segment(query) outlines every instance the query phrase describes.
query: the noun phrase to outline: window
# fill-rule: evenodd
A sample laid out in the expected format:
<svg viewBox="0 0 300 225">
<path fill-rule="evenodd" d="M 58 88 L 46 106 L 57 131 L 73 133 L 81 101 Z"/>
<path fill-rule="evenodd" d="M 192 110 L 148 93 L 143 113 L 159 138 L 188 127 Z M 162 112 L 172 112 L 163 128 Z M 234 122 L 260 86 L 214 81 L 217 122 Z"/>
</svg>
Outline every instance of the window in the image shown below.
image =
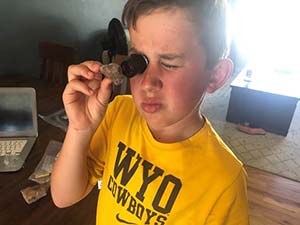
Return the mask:
<svg viewBox="0 0 300 225">
<path fill-rule="evenodd" d="M 265 67 L 267 65 L 275 69 L 284 71 L 300 73 L 300 60 L 299 56 L 300 52 L 300 13 L 299 15 L 300 4 L 300 0 L 238 0 L 233 2 L 229 15 L 229 19 L 232 29 L 232 36 L 236 43 L 239 52 L 252 64 Z"/>
</svg>

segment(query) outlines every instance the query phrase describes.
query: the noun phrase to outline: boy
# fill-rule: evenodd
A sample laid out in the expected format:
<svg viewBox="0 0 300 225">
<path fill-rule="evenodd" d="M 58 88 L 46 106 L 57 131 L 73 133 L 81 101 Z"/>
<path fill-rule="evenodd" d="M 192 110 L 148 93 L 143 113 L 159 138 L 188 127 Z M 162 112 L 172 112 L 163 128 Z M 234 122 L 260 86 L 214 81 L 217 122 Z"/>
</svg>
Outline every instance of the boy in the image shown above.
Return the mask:
<svg viewBox="0 0 300 225">
<path fill-rule="evenodd" d="M 69 120 L 69 126 L 61 152 L 53 170 L 51 188 L 53 199 L 58 208 L 71 205 L 85 197 L 92 189 L 99 179 L 103 180 L 98 202 L 97 215 L 97 224 L 105 225 L 118 224 L 163 224 L 196 225 L 209 224 L 244 225 L 248 224 L 246 181 L 246 175 L 242 165 L 217 135 L 206 118 L 199 113 L 199 107 L 206 92 L 211 93 L 222 86 L 232 71 L 232 62 L 224 58 L 226 47 L 225 6 L 224 1 L 197 0 L 130 0 L 126 3 L 123 13 L 123 21 L 129 28 L 131 40 L 130 54 L 143 54 L 150 60 L 146 70 L 130 79 L 132 96 L 117 96 L 112 103 L 108 104 L 111 93 L 111 81 L 107 78 L 102 79 L 99 62 L 90 61 L 77 65 L 70 66 L 68 73 L 69 82 L 63 95 L 64 104 Z"/>
</svg>

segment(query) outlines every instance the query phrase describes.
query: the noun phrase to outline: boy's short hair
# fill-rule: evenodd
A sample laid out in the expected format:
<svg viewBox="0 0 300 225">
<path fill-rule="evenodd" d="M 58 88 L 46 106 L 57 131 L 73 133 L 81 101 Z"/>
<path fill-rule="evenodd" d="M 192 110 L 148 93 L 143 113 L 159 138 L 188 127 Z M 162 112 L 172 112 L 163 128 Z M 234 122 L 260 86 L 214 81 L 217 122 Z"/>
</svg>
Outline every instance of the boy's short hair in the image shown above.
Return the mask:
<svg viewBox="0 0 300 225">
<path fill-rule="evenodd" d="M 138 18 L 143 15 L 147 15 L 158 9 L 171 9 L 178 8 L 186 10 L 190 14 L 190 18 L 193 23 L 195 23 L 195 29 L 199 28 L 200 37 L 206 52 L 207 60 L 207 68 L 212 69 L 220 59 L 226 57 L 228 53 L 227 31 L 226 20 L 226 0 L 128 0 L 124 7 L 122 17 L 122 21 L 125 26 L 135 28 Z"/>
</svg>

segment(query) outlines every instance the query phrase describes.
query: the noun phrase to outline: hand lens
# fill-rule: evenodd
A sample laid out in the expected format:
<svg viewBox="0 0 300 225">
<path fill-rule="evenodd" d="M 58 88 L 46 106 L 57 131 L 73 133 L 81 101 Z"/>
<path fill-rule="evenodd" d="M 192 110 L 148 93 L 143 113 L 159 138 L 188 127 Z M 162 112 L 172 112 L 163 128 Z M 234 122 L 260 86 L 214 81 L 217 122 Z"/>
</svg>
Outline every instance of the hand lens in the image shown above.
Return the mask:
<svg viewBox="0 0 300 225">
<path fill-rule="evenodd" d="M 149 62 L 148 58 L 144 55 L 140 54 L 133 54 L 129 56 L 129 58 L 122 62 L 120 66 L 121 66 L 122 73 L 127 77 L 130 78 L 138 74 L 142 74 L 146 69 Z"/>
<path fill-rule="evenodd" d="M 121 65 L 114 63 L 107 64 L 101 66 L 101 73 L 105 75 L 107 77 L 112 80 L 115 85 L 119 85 L 123 82 L 126 77 L 130 78 L 138 74 L 142 74 L 146 69 L 149 63 L 148 59 L 145 55 L 139 54 L 132 54 L 125 60 L 121 63 Z"/>
</svg>

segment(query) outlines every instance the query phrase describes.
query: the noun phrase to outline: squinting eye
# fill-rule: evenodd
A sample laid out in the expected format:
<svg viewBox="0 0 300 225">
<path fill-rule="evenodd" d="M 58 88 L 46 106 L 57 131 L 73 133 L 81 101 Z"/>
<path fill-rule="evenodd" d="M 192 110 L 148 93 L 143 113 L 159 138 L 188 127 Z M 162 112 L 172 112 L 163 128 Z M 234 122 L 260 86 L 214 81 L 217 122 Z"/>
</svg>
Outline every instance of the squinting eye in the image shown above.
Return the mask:
<svg viewBox="0 0 300 225">
<path fill-rule="evenodd" d="M 161 63 L 165 68 L 170 69 L 176 69 L 180 67 L 180 66 L 175 65 L 171 65 L 163 63 Z"/>
</svg>

